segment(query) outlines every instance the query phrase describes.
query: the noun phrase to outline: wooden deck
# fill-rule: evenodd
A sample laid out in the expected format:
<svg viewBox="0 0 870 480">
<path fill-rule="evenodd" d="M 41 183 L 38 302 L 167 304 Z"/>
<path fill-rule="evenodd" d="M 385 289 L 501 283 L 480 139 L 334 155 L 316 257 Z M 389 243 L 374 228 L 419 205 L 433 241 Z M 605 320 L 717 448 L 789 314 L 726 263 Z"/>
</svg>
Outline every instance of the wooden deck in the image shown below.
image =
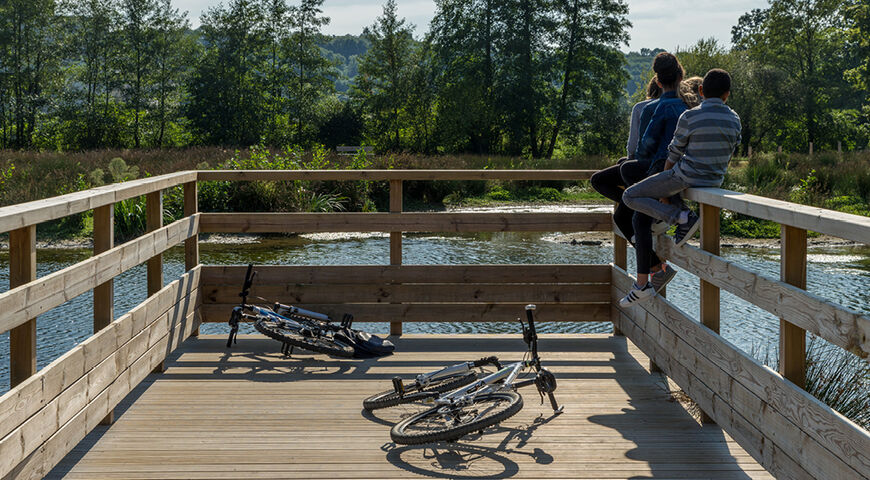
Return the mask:
<svg viewBox="0 0 870 480">
<path fill-rule="evenodd" d="M 664 377 L 647 372 L 648 359 L 626 338 L 603 335 L 541 335 L 540 348 L 545 365 L 555 372 L 558 380 L 557 400 L 565 406 L 565 414 L 554 418 L 548 404 L 541 405 L 534 388 L 523 390 L 524 410 L 500 426 L 457 442 L 419 447 L 396 446 L 390 442 L 389 426 L 409 410 L 398 408 L 364 414 L 360 406 L 364 396 L 389 387 L 391 377 L 431 370 L 441 365 L 497 354 L 503 360 L 518 360 L 526 348 L 518 335 L 469 335 L 459 336 L 405 335 L 398 340 L 397 355 L 371 360 L 338 360 L 297 351 L 291 359 L 280 357 L 277 343 L 257 336 L 242 336 L 231 350 L 224 348 L 225 337 L 207 336 L 188 340 L 168 359 L 166 373 L 149 375 L 118 407 L 114 425 L 98 427 L 55 467 L 48 478 L 331 478 L 691 478 L 724 479 L 773 478 L 717 425 L 701 425 L 668 393 Z"/>
</svg>

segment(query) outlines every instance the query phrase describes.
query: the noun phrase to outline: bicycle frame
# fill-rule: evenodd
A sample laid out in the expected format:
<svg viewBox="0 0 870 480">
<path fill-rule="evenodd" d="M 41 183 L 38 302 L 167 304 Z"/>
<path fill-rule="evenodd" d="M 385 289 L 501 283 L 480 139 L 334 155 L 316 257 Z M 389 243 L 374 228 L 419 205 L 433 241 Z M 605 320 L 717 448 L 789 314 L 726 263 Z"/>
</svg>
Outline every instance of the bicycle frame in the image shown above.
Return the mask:
<svg viewBox="0 0 870 480">
<path fill-rule="evenodd" d="M 553 394 L 555 387 L 555 378 L 549 370 L 542 368 L 537 349 L 537 337 L 534 320 L 535 305 L 526 305 L 528 327 L 521 321 L 523 332 L 523 337 L 529 348 L 531 359 L 517 362 L 501 367 L 496 359 L 495 363 L 499 370 L 470 384 L 439 396 L 433 394 L 435 405 L 444 408 L 453 408 L 471 404 L 476 397 L 506 390 L 514 390 L 532 385 L 536 385 L 543 402 L 543 394 L 547 392 L 552 408 L 557 414 L 563 412 L 563 407 L 558 405 Z M 447 375 L 469 371 L 476 366 L 480 366 L 480 362 L 494 358 L 493 357 L 475 362 L 468 362 L 452 366 L 430 374 L 424 374 L 417 377 L 417 383 L 425 385 L 429 383 L 424 383 Z M 521 372 L 528 368 L 534 368 L 537 375 L 533 378 L 517 382 L 515 381 Z"/>
</svg>

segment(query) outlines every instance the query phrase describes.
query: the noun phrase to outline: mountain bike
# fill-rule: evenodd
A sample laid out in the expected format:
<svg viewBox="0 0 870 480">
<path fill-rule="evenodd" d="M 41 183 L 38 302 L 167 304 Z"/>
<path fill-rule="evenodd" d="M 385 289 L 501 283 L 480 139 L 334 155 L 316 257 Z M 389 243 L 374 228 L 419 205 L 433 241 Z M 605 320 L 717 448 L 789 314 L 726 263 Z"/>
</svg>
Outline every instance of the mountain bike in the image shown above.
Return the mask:
<svg viewBox="0 0 870 480">
<path fill-rule="evenodd" d="M 545 393 L 556 416 L 565 410 L 555 400 L 556 378 L 548 369 L 542 367 L 537 348 L 538 339 L 534 323 L 535 305 L 526 305 L 527 325 L 519 318 L 523 332 L 523 338 L 529 349 L 523 360 L 502 366 L 495 357 L 453 365 L 437 371 L 418 376 L 414 383 L 414 391 L 408 392 L 400 379 L 393 378 L 393 396 L 403 400 L 412 395 L 415 401 L 421 400 L 433 403 L 433 407 L 406 418 L 392 427 L 391 438 L 395 443 L 412 445 L 443 441 L 455 441 L 465 435 L 499 423 L 518 413 L 523 407 L 522 397 L 517 393 L 518 389 L 535 385 L 543 403 Z M 432 382 L 442 380 L 441 386 L 447 385 L 452 377 L 452 382 L 467 381 L 469 375 L 473 377 L 465 385 L 446 392 L 437 392 Z M 493 373 L 477 378 L 472 369 L 484 365 L 493 365 L 498 369 Z M 519 376 L 526 368 L 535 371 L 535 377 L 517 381 Z M 386 392 L 367 398 L 370 403 L 378 396 L 385 397 Z"/>
<path fill-rule="evenodd" d="M 240 305 L 233 308 L 229 321 L 230 331 L 227 343 L 229 349 L 236 339 L 241 320 L 252 321 L 255 329 L 266 336 L 283 343 L 282 353 L 290 357 L 295 347 L 315 352 L 341 357 L 353 357 L 355 353 L 354 342 L 341 332 L 351 329 L 352 316 L 346 314 L 340 325 L 332 324 L 329 316 L 323 314 L 276 302 L 271 308 L 248 304 L 248 297 L 256 273 L 253 269 L 253 265 L 249 263 L 240 296 L 242 300 Z"/>
</svg>

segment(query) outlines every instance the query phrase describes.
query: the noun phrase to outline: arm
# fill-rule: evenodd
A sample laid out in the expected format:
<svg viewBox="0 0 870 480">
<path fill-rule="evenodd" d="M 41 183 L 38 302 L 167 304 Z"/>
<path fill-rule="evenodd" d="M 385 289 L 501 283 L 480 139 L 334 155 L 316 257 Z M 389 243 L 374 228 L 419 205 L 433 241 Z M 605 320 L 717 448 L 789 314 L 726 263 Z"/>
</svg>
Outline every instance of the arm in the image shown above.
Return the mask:
<svg viewBox="0 0 870 480">
<path fill-rule="evenodd" d="M 660 116 L 653 114 L 644 133 L 639 141 L 635 156 L 639 160 L 651 160 L 658 149 L 658 145 L 661 137 L 662 123 Z"/>
<path fill-rule="evenodd" d="M 668 147 L 668 155 L 664 169 L 667 170 L 673 167 L 685 153 L 689 138 L 688 122 L 684 112 L 678 119 L 673 138 Z"/>
<path fill-rule="evenodd" d="M 630 128 L 629 135 L 626 147 L 627 157 L 632 160 L 634 157 L 639 139 L 640 118 L 642 111 L 642 107 L 645 106 L 638 102 L 632 109 L 630 117 Z"/>
</svg>

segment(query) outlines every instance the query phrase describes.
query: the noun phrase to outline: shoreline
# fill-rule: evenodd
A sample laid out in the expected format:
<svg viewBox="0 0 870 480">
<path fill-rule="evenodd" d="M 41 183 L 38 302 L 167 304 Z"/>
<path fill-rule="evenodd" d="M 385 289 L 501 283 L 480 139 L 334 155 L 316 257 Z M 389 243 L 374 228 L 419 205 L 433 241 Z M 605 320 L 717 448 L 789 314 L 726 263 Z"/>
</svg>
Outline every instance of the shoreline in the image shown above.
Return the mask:
<svg viewBox="0 0 870 480">
<path fill-rule="evenodd" d="M 570 213 L 603 212 L 612 210 L 611 204 L 585 203 L 581 204 L 575 203 L 506 203 L 493 205 L 472 207 L 452 206 L 447 207 L 446 211 L 454 213 L 488 213 L 501 212 L 524 213 L 551 212 Z M 584 246 L 612 246 L 612 234 L 608 232 L 569 232 L 545 234 L 545 238 L 553 242 Z M 254 234 L 216 234 L 201 234 L 200 243 L 220 245 L 237 245 L 261 243 L 266 236 Z M 721 248 L 752 248 L 765 249 L 780 248 L 780 238 L 750 238 L 723 236 L 720 241 Z M 60 250 L 80 250 L 93 248 L 93 241 L 90 237 L 79 239 L 43 239 L 37 241 L 37 249 Z M 826 235 L 807 239 L 807 246 L 813 248 L 861 246 L 861 243 Z M 314 241 L 334 241 L 373 236 L 386 236 L 382 233 L 364 234 L 352 232 L 322 234 L 303 234 L 299 236 Z M 9 247 L 8 239 L 2 239 L 0 243 L 0 251 L 8 251 Z M 698 241 L 693 239 L 689 243 L 698 247 Z"/>
<path fill-rule="evenodd" d="M 572 232 L 545 235 L 546 239 L 557 243 L 570 244 L 578 246 L 598 246 L 611 247 L 613 242 L 611 232 Z M 266 237 L 259 234 L 203 234 L 200 243 L 218 245 L 231 245 L 260 244 Z M 721 248 L 740 248 L 775 249 L 780 247 L 781 240 L 776 238 L 768 239 L 761 239 L 730 237 L 721 237 L 720 244 Z M 93 239 L 53 239 L 37 241 L 37 250 L 84 250 L 93 248 Z M 807 242 L 808 248 L 856 247 L 864 244 L 831 236 L 823 235 L 818 237 L 809 238 Z M 306 234 L 301 236 L 312 241 L 336 241 L 360 238 L 360 234 L 350 233 L 335 233 L 324 237 L 314 234 Z M 8 241 L 0 241 L 0 251 L 8 251 L 9 247 Z M 698 247 L 698 240 L 694 239 L 688 243 L 694 246 Z M 362 236 L 385 236 L 376 233 Z"/>
</svg>

